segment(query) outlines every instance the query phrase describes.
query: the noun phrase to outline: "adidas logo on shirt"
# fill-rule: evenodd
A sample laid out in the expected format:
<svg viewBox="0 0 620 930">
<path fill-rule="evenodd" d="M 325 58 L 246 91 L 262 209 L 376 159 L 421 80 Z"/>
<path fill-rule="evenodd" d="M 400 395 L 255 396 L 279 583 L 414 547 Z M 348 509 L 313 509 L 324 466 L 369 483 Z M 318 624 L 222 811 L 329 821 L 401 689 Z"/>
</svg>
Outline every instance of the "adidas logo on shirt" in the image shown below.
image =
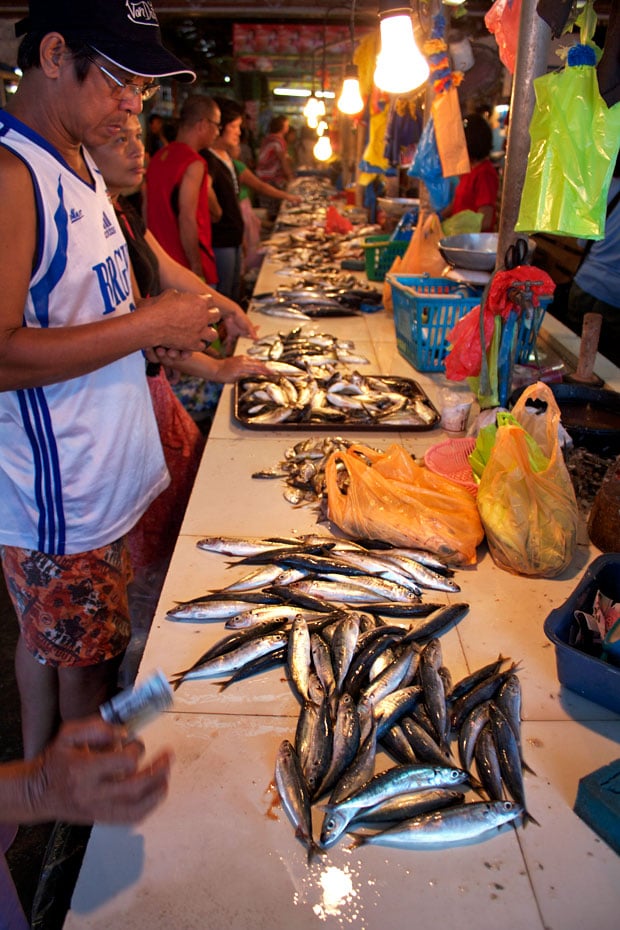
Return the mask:
<svg viewBox="0 0 620 930">
<path fill-rule="evenodd" d="M 104 234 L 107 239 L 116 234 L 116 228 L 114 224 L 110 219 L 104 211 L 103 216 L 103 224 Z"/>
</svg>

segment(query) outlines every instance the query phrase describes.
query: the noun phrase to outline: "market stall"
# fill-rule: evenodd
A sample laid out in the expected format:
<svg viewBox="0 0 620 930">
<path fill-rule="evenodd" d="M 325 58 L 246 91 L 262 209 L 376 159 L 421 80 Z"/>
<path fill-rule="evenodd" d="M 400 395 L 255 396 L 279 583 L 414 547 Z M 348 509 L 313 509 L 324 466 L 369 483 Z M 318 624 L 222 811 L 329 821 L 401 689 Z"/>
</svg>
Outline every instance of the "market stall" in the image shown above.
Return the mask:
<svg viewBox="0 0 620 930">
<path fill-rule="evenodd" d="M 536 822 L 523 825 L 525 817 L 470 840 L 443 843 L 433 848 L 404 849 L 356 843 L 351 835 L 310 856 L 302 831 L 297 835 L 275 781 L 283 741 L 294 742 L 301 704 L 283 664 L 222 687 L 228 677 L 178 679 L 172 707 L 143 730 L 148 752 L 171 745 L 176 757 L 169 799 L 139 828 L 94 827 L 65 926 L 70 930 L 119 926 L 127 928 L 315 927 L 335 923 L 366 928 L 436 925 L 437 921 L 488 928 L 615 928 L 620 861 L 616 852 L 573 812 L 580 779 L 617 759 L 620 715 L 559 685 L 555 649 L 543 631 L 544 618 L 567 599 L 597 553 L 581 526 L 577 548 L 569 568 L 554 578 L 533 578 L 501 571 L 482 544 L 475 564 L 454 568 L 458 591 L 425 591 L 422 597 L 443 607 L 466 602 L 468 610 L 438 634 L 443 662 L 454 684 L 499 657 L 515 664 L 523 695 L 521 737 L 526 768 L 524 782 L 527 812 Z M 222 620 L 196 621 L 173 616 L 175 606 L 225 587 L 249 571 L 238 558 L 196 545 L 207 538 L 342 536 L 333 525 L 318 522 L 317 506 L 289 503 L 283 479 L 261 480 L 252 476 L 276 469 L 294 443 L 343 436 L 381 450 L 396 442 L 421 462 L 426 451 L 449 437 L 436 421 L 429 429 L 366 428 L 277 424 L 253 430 L 238 416 L 234 387 L 224 389 L 143 657 L 138 681 L 159 667 L 170 680 L 195 665 L 228 632 Z M 328 332 L 369 360 L 363 371 L 415 381 L 436 410 L 441 408 L 445 374 L 417 371 L 397 349 L 393 315 L 384 310 L 302 322 L 301 329 Z M 258 278 L 256 295 L 295 281 L 297 270 L 284 267 L 274 246 Z M 292 329 L 298 323 L 252 310 L 261 337 Z M 540 339 L 576 339 L 553 320 L 544 321 Z M 620 372 L 600 360 L 609 388 L 620 388 Z M 312 807 L 313 832 L 318 839 L 325 813 L 319 802 Z M 395 764 L 384 748 L 378 751 L 375 771 L 382 772 Z"/>
</svg>

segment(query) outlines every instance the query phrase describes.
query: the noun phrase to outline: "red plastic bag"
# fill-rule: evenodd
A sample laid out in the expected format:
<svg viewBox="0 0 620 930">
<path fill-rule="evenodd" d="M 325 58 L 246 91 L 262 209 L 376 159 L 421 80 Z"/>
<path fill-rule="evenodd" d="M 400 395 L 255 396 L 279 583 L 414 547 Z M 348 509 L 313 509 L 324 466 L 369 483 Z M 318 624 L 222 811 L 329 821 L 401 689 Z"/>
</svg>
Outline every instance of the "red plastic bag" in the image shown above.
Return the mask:
<svg viewBox="0 0 620 930">
<path fill-rule="evenodd" d="M 494 35 L 497 42 L 500 59 L 510 73 L 514 74 L 518 45 L 521 11 L 521 0 L 497 0 L 485 15 L 485 24 L 490 33 Z"/>
<path fill-rule="evenodd" d="M 331 204 L 328 208 L 326 218 L 325 229 L 327 233 L 338 233 L 345 234 L 349 232 L 353 229 L 352 223 L 345 217 Z"/>
</svg>

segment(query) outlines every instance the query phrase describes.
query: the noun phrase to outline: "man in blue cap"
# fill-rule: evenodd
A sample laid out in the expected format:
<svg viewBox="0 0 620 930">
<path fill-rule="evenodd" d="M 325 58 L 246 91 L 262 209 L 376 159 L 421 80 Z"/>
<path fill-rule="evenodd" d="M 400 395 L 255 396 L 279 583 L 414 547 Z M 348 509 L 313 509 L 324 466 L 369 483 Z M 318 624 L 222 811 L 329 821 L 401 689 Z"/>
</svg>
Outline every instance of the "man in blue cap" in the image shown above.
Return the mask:
<svg viewBox="0 0 620 930">
<path fill-rule="evenodd" d="M 15 666 L 20 694 L 25 758 L 33 758 L 45 747 L 63 720 L 89 715 L 116 690 L 117 671 L 130 636 L 127 591 L 130 569 L 124 536 L 169 481 L 145 377 L 144 355 L 160 361 L 203 348 L 217 336 L 212 326 L 220 317 L 210 297 L 167 292 L 147 302 L 135 298 L 126 244 L 99 171 L 82 146 L 84 135 L 106 142 L 120 134 L 127 120 L 157 91 L 157 78 L 169 77 L 190 83 L 196 75 L 162 45 L 159 25 L 151 3 L 126 0 L 30 0 L 28 17 L 17 24 L 16 33 L 24 36 L 17 55 L 23 77 L 7 111 L 0 112 L 0 279 L 3 295 L 0 310 L 0 552 L 7 584 L 21 626 Z"/>
</svg>

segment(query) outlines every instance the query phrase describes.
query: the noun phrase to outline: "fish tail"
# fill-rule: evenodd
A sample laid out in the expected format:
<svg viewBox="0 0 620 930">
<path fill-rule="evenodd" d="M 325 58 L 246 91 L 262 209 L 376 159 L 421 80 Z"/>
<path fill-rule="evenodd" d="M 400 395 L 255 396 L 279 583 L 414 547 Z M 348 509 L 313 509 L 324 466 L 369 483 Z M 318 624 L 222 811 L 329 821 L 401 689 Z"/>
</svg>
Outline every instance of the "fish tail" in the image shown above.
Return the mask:
<svg viewBox="0 0 620 930">
<path fill-rule="evenodd" d="M 325 855 L 325 852 L 313 839 L 308 846 L 307 855 L 307 864 L 310 865 L 320 856 Z"/>
<path fill-rule="evenodd" d="M 540 823 L 530 814 L 528 810 L 524 808 L 522 818 L 522 824 L 524 829 L 530 822 L 540 827 Z"/>
</svg>

